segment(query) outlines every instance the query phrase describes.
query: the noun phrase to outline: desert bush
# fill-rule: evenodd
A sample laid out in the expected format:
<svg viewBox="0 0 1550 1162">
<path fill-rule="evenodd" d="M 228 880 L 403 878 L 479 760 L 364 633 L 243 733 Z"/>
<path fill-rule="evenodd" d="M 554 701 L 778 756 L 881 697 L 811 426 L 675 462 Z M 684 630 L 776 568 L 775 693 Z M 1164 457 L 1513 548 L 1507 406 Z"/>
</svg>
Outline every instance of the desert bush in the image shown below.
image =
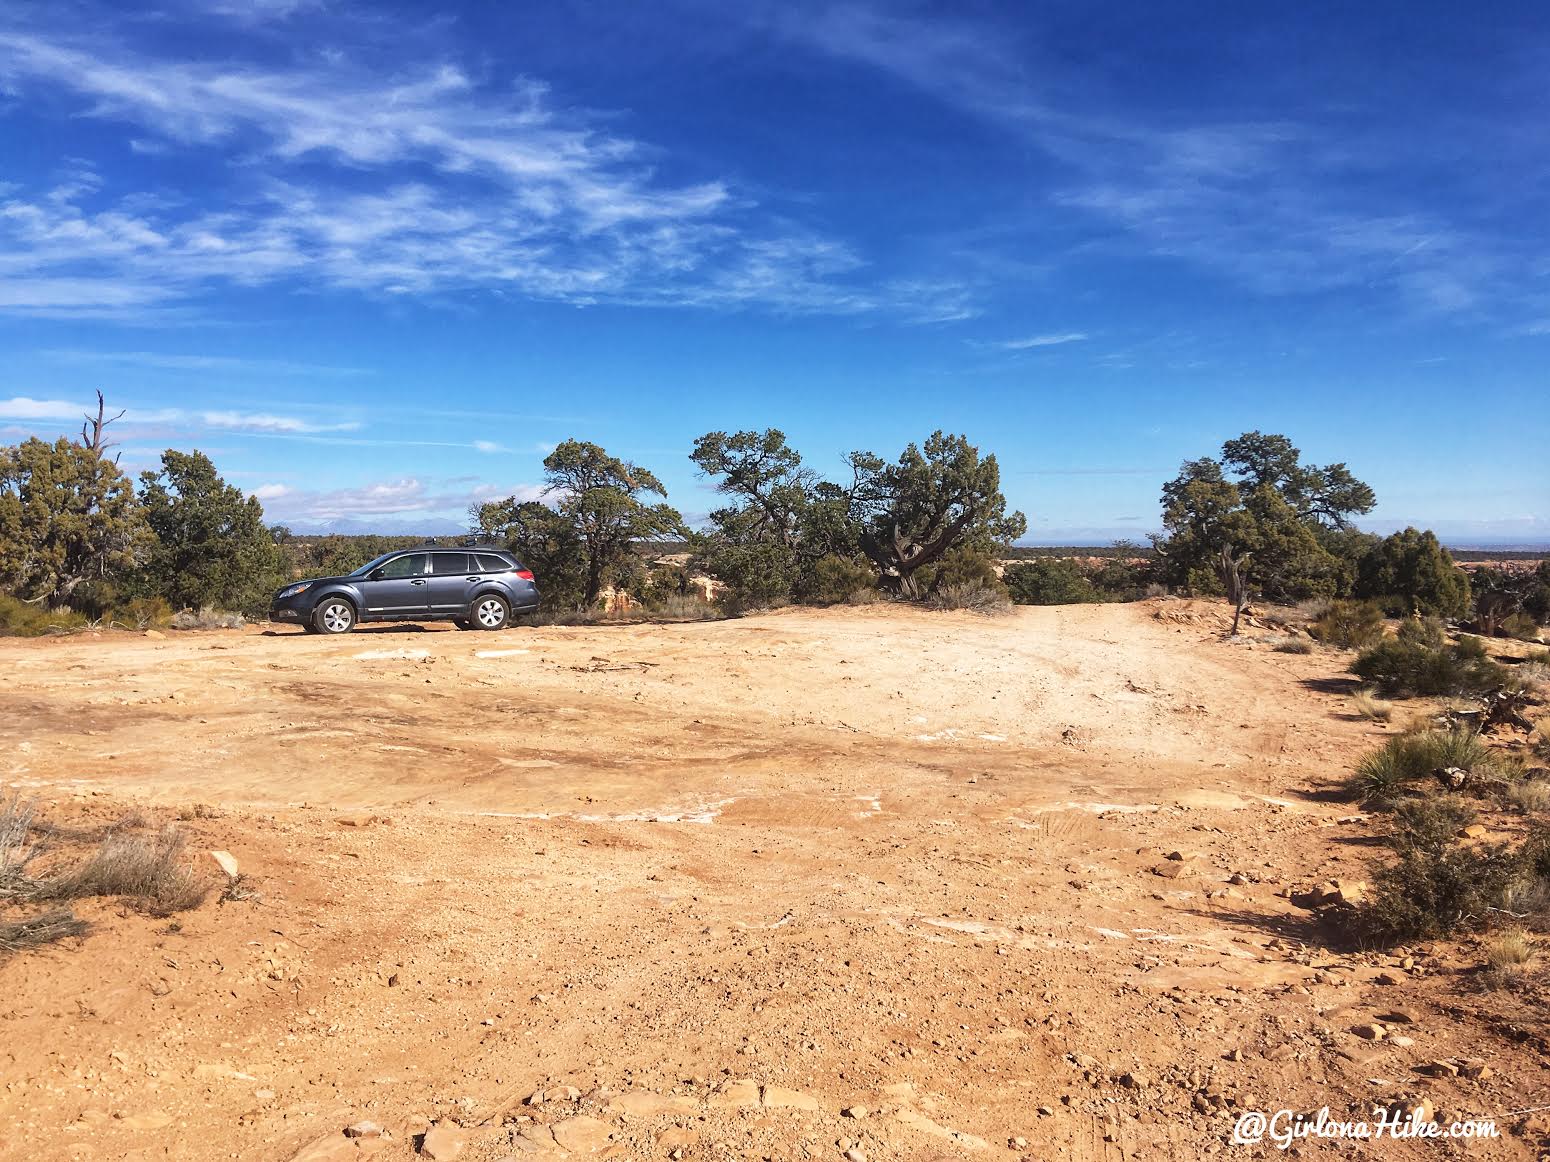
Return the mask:
<svg viewBox="0 0 1550 1162">
<path fill-rule="evenodd" d="M 1322 614 L 1310 624 L 1309 631 L 1318 641 L 1343 649 L 1363 649 L 1373 645 L 1382 639 L 1384 634 L 1384 620 L 1382 610 L 1375 603 L 1338 600 L 1330 602 Z"/>
<path fill-rule="evenodd" d="M 53 899 L 68 899 L 96 896 L 119 896 L 152 915 L 165 916 L 199 906 L 209 891 L 183 859 L 186 837 L 176 827 L 165 827 L 153 840 L 110 832 L 89 859 L 77 868 L 40 883 L 40 896 Z"/>
<path fill-rule="evenodd" d="M 1085 603 L 1099 601 L 1099 596 L 1089 576 L 1076 562 L 1058 558 L 1040 558 L 1007 567 L 1003 580 L 1013 601 L 1019 604 L 1040 605 L 1055 605 Z"/>
<path fill-rule="evenodd" d="M 1526 613 L 1519 612 L 1511 615 L 1500 623 L 1500 632 L 1509 637 L 1524 641 L 1535 642 L 1539 641 L 1540 629 L 1535 619 Z"/>
<path fill-rule="evenodd" d="M 802 595 L 805 600 L 820 604 L 837 604 L 845 601 L 859 589 L 877 587 L 877 575 L 875 569 L 861 560 L 836 554 L 825 554 L 812 565 L 811 577 L 804 587 Z"/>
<path fill-rule="evenodd" d="M 0 593 L 0 636 L 40 636 L 51 633 L 68 632 L 87 627 L 89 621 L 84 615 L 68 609 L 48 609 Z"/>
<path fill-rule="evenodd" d="M 1357 713 L 1371 721 L 1386 723 L 1391 720 L 1394 712 L 1394 704 L 1378 697 L 1373 689 L 1364 687 L 1358 690 L 1353 697 L 1353 706 Z"/>
<path fill-rule="evenodd" d="M 1477 811 L 1457 795 L 1431 795 L 1405 800 L 1395 804 L 1391 816 L 1392 831 L 1389 839 L 1390 845 L 1402 851 L 1415 849 L 1433 851 L 1443 850 L 1457 838 L 1462 830 L 1475 822 L 1478 817 Z"/>
<path fill-rule="evenodd" d="M 1466 615 L 1471 603 L 1469 576 L 1457 566 L 1432 532 L 1408 528 L 1377 542 L 1358 564 L 1355 588 L 1356 597 L 1375 600 L 1388 612 L 1396 616 L 1418 614 L 1457 618 Z"/>
<path fill-rule="evenodd" d="M 1520 929 L 1512 929 L 1497 934 L 1487 939 L 1484 946 L 1485 962 L 1488 971 L 1497 977 L 1509 978 L 1522 974 L 1534 959 L 1535 949 L 1526 932 Z"/>
<path fill-rule="evenodd" d="M 167 601 L 159 596 L 137 597 L 108 609 L 105 616 L 113 625 L 136 630 L 157 629 L 169 627 L 173 618 L 173 612 Z"/>
<path fill-rule="evenodd" d="M 1451 730 L 1422 730 L 1388 739 L 1383 745 L 1360 760 L 1347 788 L 1364 802 L 1379 805 L 1391 805 L 1403 798 L 1417 783 L 1444 769 L 1455 768 L 1471 773 L 1495 766 L 1495 759 L 1473 731 L 1461 728 Z"/>
<path fill-rule="evenodd" d="M 91 929 L 88 923 L 75 917 L 70 909 L 53 909 L 31 917 L 0 922 L 0 958 L 25 950 L 39 948 L 66 938 L 84 935 Z"/>
<path fill-rule="evenodd" d="M 1514 890 L 1525 881 L 1527 873 L 1521 856 L 1503 845 L 1455 846 L 1434 848 L 1412 847 L 1399 851 L 1397 859 L 1374 876 L 1374 894 L 1358 911 L 1357 929 L 1370 941 L 1384 945 L 1405 941 L 1441 937 L 1488 928 Z"/>
<path fill-rule="evenodd" d="M 682 621 L 701 620 L 710 620 L 719 616 L 717 609 L 700 598 L 689 594 L 669 593 L 655 598 L 646 608 L 653 618 Z"/>
<path fill-rule="evenodd" d="M 868 605 L 880 603 L 884 598 L 876 586 L 863 586 L 854 590 L 845 598 L 845 605 Z"/>
<path fill-rule="evenodd" d="M 205 606 L 198 611 L 183 610 L 173 615 L 170 620 L 171 628 L 180 630 L 239 629 L 246 623 L 243 614 L 218 610 Z"/>
<path fill-rule="evenodd" d="M 1313 645 L 1303 638 L 1287 636 L 1274 640 L 1273 649 L 1277 652 L 1286 654 L 1307 655 L 1313 652 Z"/>
<path fill-rule="evenodd" d="M 1508 800 L 1521 811 L 1532 814 L 1550 810 L 1550 780 L 1540 779 L 1526 779 L 1510 784 L 1507 793 Z"/>
<path fill-rule="evenodd" d="M 985 615 L 1000 615 L 1010 612 L 1012 604 L 1004 591 L 980 584 L 947 585 L 932 595 L 928 602 L 931 608 L 939 610 L 959 610 Z"/>
<path fill-rule="evenodd" d="M 1441 619 L 1433 617 L 1412 617 L 1402 620 L 1396 635 L 1398 641 L 1407 645 L 1431 649 L 1442 649 L 1447 645 L 1446 628 Z"/>
<path fill-rule="evenodd" d="M 40 847 L 34 842 L 32 833 L 36 807 L 36 800 L 22 799 L 19 792 L 13 791 L 0 799 L 0 896 L 17 893 L 27 881 L 26 870 L 28 865 L 40 852 Z"/>
<path fill-rule="evenodd" d="M 1485 658 L 1483 646 L 1476 639 L 1466 638 L 1456 643 L 1437 648 L 1396 639 L 1382 642 L 1361 654 L 1351 666 L 1352 673 L 1377 686 L 1386 696 L 1457 695 L 1500 689 L 1509 677 L 1503 667 Z"/>
</svg>

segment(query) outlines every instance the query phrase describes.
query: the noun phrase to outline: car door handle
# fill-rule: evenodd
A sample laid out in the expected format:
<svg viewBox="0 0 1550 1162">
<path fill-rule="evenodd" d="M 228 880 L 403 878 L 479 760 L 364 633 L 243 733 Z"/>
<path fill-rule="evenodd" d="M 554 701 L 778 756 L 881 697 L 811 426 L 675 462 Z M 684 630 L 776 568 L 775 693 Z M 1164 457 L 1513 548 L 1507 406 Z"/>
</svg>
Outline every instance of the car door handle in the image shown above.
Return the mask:
<svg viewBox="0 0 1550 1162">
<path fill-rule="evenodd" d="M 414 579 L 409 582 L 413 585 L 420 586 L 426 584 L 426 581 L 423 579 Z"/>
<path fill-rule="evenodd" d="M 467 581 L 472 582 L 476 582 L 482 579 L 480 575 L 474 575 L 466 578 Z"/>
</svg>

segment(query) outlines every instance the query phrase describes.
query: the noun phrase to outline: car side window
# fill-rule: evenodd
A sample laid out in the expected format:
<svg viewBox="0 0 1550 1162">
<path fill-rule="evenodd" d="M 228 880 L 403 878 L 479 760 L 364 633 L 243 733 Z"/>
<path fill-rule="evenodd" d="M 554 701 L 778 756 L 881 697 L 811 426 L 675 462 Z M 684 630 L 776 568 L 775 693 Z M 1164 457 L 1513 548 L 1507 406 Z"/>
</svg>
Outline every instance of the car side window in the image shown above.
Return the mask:
<svg viewBox="0 0 1550 1162">
<path fill-rule="evenodd" d="M 389 561 L 379 568 L 374 575 L 376 579 L 401 579 L 422 576 L 426 571 L 427 553 L 402 556 Z"/>
<path fill-rule="evenodd" d="M 469 572 L 469 555 L 465 553 L 433 553 L 431 557 L 433 574 L 438 575 L 465 574 Z"/>
<path fill-rule="evenodd" d="M 508 571 L 511 567 L 508 562 L 496 556 L 484 554 L 478 554 L 477 559 L 480 571 L 490 573 Z"/>
</svg>

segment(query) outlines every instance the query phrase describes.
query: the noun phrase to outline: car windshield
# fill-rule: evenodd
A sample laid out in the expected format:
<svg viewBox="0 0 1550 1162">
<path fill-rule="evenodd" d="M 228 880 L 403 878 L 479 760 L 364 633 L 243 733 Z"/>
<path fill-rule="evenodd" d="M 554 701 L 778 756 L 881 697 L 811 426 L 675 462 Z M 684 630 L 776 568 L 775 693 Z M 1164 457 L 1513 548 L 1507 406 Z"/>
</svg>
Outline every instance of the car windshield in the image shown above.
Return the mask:
<svg viewBox="0 0 1550 1162">
<path fill-rule="evenodd" d="M 377 556 L 359 567 L 347 575 L 351 577 L 363 577 L 385 561 L 401 552 L 403 550 L 395 550 Z"/>
</svg>

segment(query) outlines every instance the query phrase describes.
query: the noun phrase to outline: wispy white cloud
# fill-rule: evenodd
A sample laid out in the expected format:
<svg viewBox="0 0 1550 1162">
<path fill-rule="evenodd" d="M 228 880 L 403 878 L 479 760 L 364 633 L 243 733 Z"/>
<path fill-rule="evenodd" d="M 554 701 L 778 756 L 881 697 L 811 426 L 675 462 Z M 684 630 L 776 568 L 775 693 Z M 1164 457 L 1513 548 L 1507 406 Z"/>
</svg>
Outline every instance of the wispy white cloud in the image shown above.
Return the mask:
<svg viewBox="0 0 1550 1162">
<path fill-rule="evenodd" d="M 491 454 L 509 451 L 506 447 L 494 441 L 482 440 L 474 440 L 473 445 L 474 449 L 480 452 Z"/>
<path fill-rule="evenodd" d="M 46 349 L 39 353 L 47 359 L 66 364 L 108 364 L 197 373 L 334 377 L 354 377 L 372 374 L 370 370 L 277 359 L 143 351 L 123 351 L 72 349 Z"/>
<path fill-rule="evenodd" d="M 301 437 L 308 434 L 356 430 L 361 426 L 358 422 L 319 423 L 305 418 L 264 412 L 246 412 L 231 410 L 195 410 L 173 407 L 147 408 L 129 407 L 117 422 L 121 429 L 145 425 L 190 425 L 204 429 L 239 434 Z M 28 421 L 55 426 L 61 423 L 74 424 L 88 413 L 95 413 L 94 405 L 55 399 L 42 400 L 24 396 L 0 399 L 0 419 Z"/>
<path fill-rule="evenodd" d="M 291 434 L 338 431 L 349 431 L 359 429 L 361 425 L 354 421 L 331 424 L 320 424 L 295 417 L 268 413 L 249 413 L 233 411 L 204 411 L 195 413 L 200 421 L 212 428 L 254 432 Z"/>
<path fill-rule="evenodd" d="M 433 514 L 461 517 L 470 505 L 513 496 L 521 500 L 541 500 L 544 491 L 542 485 L 483 482 L 459 488 L 446 487 L 447 482 L 429 482 L 417 477 L 402 477 L 345 489 L 317 491 L 300 490 L 277 484 L 263 485 L 252 493 L 265 503 L 268 519 L 315 521 L 326 521 L 362 517 L 384 517 L 417 514 Z"/>
<path fill-rule="evenodd" d="M 879 277 L 846 246 L 765 215 L 721 180 L 670 182 L 660 177 L 656 154 L 641 143 L 597 128 L 597 119 L 557 110 L 540 83 L 492 88 L 451 63 L 387 79 L 341 58 L 286 66 L 167 59 L 134 51 L 108 36 L 66 36 L 29 31 L 0 31 L 0 79 L 18 94 L 73 99 L 84 114 L 132 127 L 137 136 L 210 158 L 236 153 L 250 163 L 237 176 L 253 183 L 214 208 L 156 204 L 135 195 L 115 199 L 79 174 L 50 191 L 0 199 L 0 310 L 42 316 L 148 317 L 185 303 L 209 285 L 317 284 L 387 295 L 424 295 L 476 290 L 583 304 L 606 302 L 848 314 L 885 311 L 925 321 L 967 314 L 962 286 Z"/>
<path fill-rule="evenodd" d="M 1087 340 L 1089 336 L 1081 331 L 1043 334 L 998 342 L 992 345 L 1011 352 L 1063 345 Z"/>
<path fill-rule="evenodd" d="M 1088 244 L 1091 249 L 1146 253 L 1191 261 L 1261 293 L 1280 294 L 1343 287 L 1379 287 L 1429 311 L 1454 312 L 1472 308 L 1510 281 L 1515 249 L 1488 234 L 1450 221 L 1425 202 L 1422 182 L 1413 197 L 1362 197 L 1372 170 L 1385 164 L 1382 142 L 1333 141 L 1316 127 L 1290 120 L 1224 121 L 1120 106 L 1038 43 L 1008 35 L 1006 27 L 852 0 L 825 6 L 798 2 L 762 8 L 759 18 L 791 39 L 837 59 L 855 62 L 1033 145 L 1053 164 L 1049 200 L 1121 233 L 1100 236 Z"/>
</svg>

